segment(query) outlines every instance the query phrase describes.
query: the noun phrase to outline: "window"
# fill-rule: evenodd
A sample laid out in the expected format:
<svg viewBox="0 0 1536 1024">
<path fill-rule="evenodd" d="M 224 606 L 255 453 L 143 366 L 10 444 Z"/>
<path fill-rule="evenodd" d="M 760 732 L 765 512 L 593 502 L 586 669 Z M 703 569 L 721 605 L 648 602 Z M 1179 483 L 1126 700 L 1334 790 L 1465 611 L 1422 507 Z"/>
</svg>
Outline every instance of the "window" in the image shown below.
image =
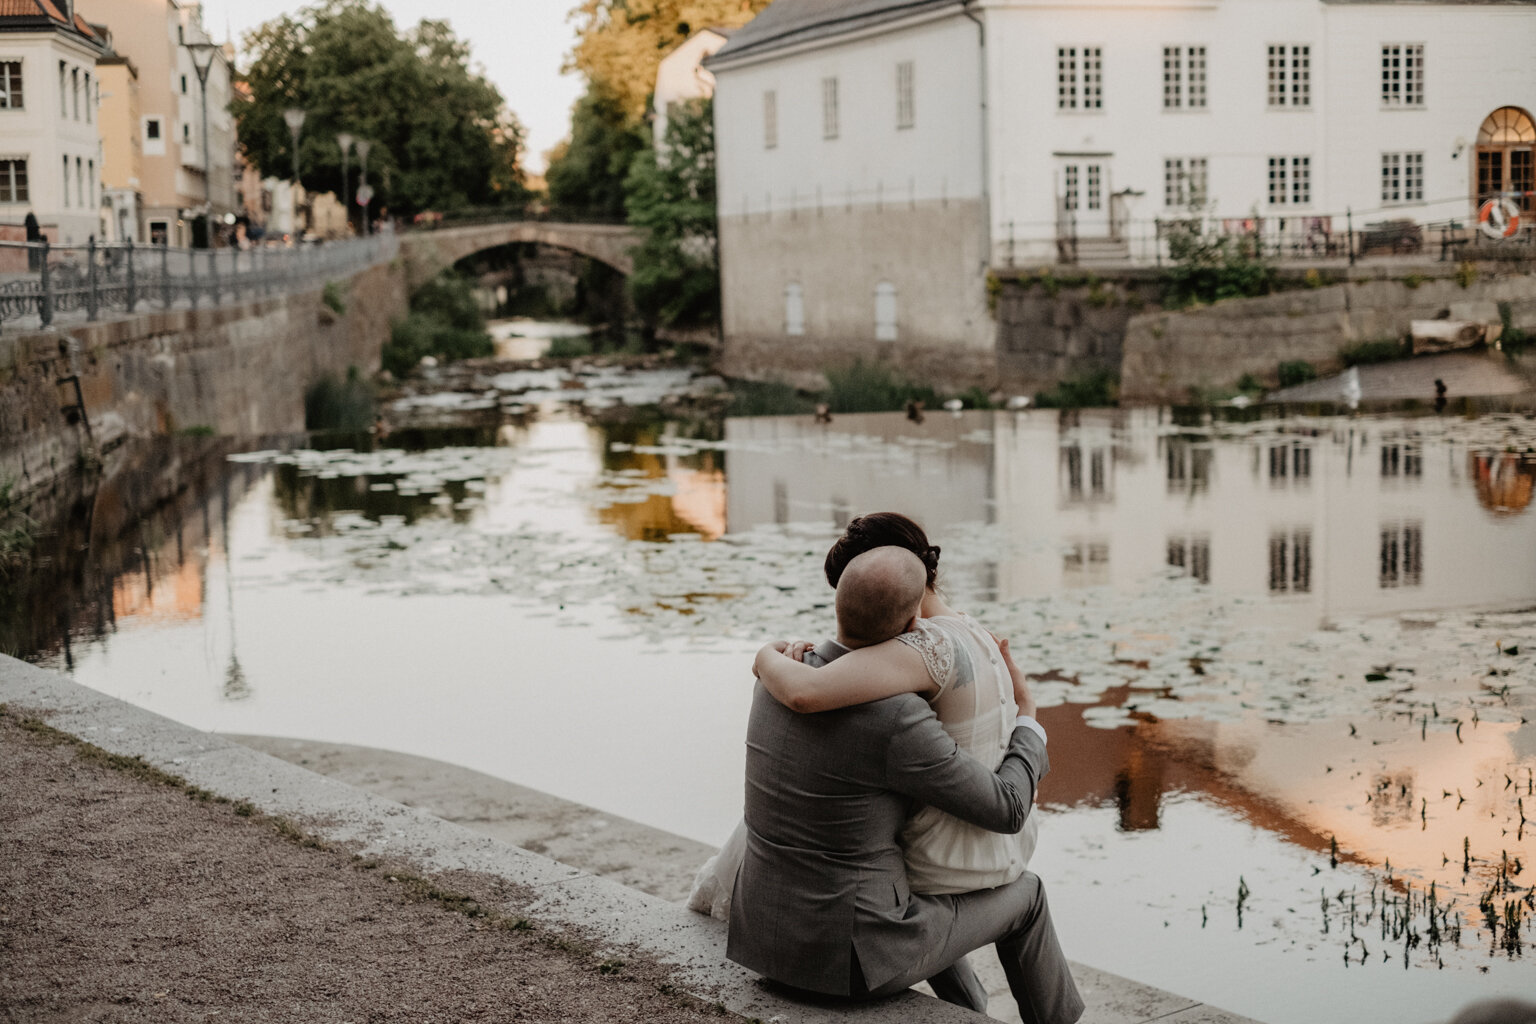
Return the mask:
<svg viewBox="0 0 1536 1024">
<path fill-rule="evenodd" d="M 70 173 L 69 158 L 65 155 L 62 159 L 62 164 L 63 206 L 67 207 L 70 206 Z"/>
<path fill-rule="evenodd" d="M 91 74 L 87 71 L 84 75 L 84 95 L 85 99 L 84 112 L 84 120 L 88 123 L 92 123 L 92 104 Z"/>
<path fill-rule="evenodd" d="M 27 163 L 25 159 L 0 160 L 0 203 L 18 203 L 30 201 L 27 175 Z"/>
<path fill-rule="evenodd" d="M 1208 193 L 1208 161 L 1203 157 L 1169 158 L 1164 160 L 1165 186 L 1165 206 L 1172 208 L 1185 208 L 1202 205 Z"/>
<path fill-rule="evenodd" d="M 1423 200 L 1424 161 L 1422 151 L 1401 153 L 1383 153 L 1381 163 L 1381 199 L 1383 203 L 1415 202 Z"/>
<path fill-rule="evenodd" d="M 799 283 L 789 283 L 785 289 L 785 334 L 791 336 L 803 336 L 805 332 L 804 315 L 803 290 Z"/>
<path fill-rule="evenodd" d="M 1206 107 L 1206 47 L 1200 46 L 1180 47 L 1163 47 L 1163 105 L 1164 109 L 1201 108 Z"/>
<path fill-rule="evenodd" d="M 1388 44 L 1381 47 L 1381 95 L 1383 106 L 1424 106 L 1424 44 Z"/>
<path fill-rule="evenodd" d="M 1296 593 L 1309 593 L 1311 588 L 1311 534 L 1308 528 L 1299 528 L 1288 532 L 1282 531 L 1272 533 L 1269 540 L 1269 591 L 1273 594 Z"/>
<path fill-rule="evenodd" d="M 1422 582 L 1423 556 L 1422 523 L 1385 524 L 1380 531 L 1379 567 L 1379 587 L 1383 589 L 1420 586 Z"/>
<path fill-rule="evenodd" d="M 1380 450 L 1380 474 L 1383 478 L 1394 477 L 1422 477 L 1422 450 L 1411 445 L 1393 444 L 1383 444 Z"/>
<path fill-rule="evenodd" d="M 1067 47 L 1058 49 L 1058 109 L 1069 110 L 1102 110 L 1102 47 Z"/>
<path fill-rule="evenodd" d="M 1064 209 L 1075 212 L 1079 207 L 1079 171 L 1077 165 L 1067 165 L 1064 169 L 1064 190 L 1063 197 Z"/>
<path fill-rule="evenodd" d="M 836 139 L 839 134 L 838 103 L 838 81 L 836 77 L 827 77 L 822 79 L 823 119 L 823 139 Z"/>
<path fill-rule="evenodd" d="M 773 149 L 777 147 L 778 136 L 776 90 L 768 90 L 763 93 L 763 107 L 764 145 L 765 149 Z"/>
<path fill-rule="evenodd" d="M 78 67 L 71 70 L 70 80 L 73 114 L 73 119 L 78 121 L 81 117 L 80 94 L 80 73 Z"/>
<path fill-rule="evenodd" d="M 1087 187 L 1086 192 L 1086 206 L 1088 210 L 1099 210 L 1103 208 L 1102 197 L 1102 177 L 1100 165 L 1087 165 L 1086 170 Z"/>
<path fill-rule="evenodd" d="M 1310 47 L 1305 45 L 1269 45 L 1268 50 L 1268 106 L 1273 107 L 1310 107 Z"/>
<path fill-rule="evenodd" d="M 1296 442 L 1268 447 L 1268 476 L 1271 487 L 1286 486 L 1291 478 L 1299 483 L 1311 481 L 1311 449 Z"/>
<path fill-rule="evenodd" d="M 67 117 L 67 64 L 63 61 L 59 61 L 59 83 L 60 117 Z"/>
<path fill-rule="evenodd" d="M 21 61 L 0 62 L 0 108 L 9 109 L 22 109 L 24 105 L 23 100 L 23 84 L 21 72 Z"/>
<path fill-rule="evenodd" d="M 145 139 L 152 141 L 159 141 L 161 138 L 161 121 L 157 118 L 150 118 L 145 120 Z"/>
<path fill-rule="evenodd" d="M 1074 163 L 1063 165 L 1063 185 L 1062 208 L 1068 212 L 1083 209 L 1094 211 L 1102 210 L 1104 206 L 1104 191 L 1102 165 L 1094 164 L 1081 165 Z"/>
<path fill-rule="evenodd" d="M 89 206 L 88 199 L 84 190 L 83 162 L 78 156 L 75 160 L 75 192 L 78 206 Z"/>
<path fill-rule="evenodd" d="M 94 160 L 87 160 L 87 180 L 88 190 L 86 194 L 87 201 L 87 205 L 93 205 L 95 200 L 96 192 L 96 174 L 94 164 Z"/>
<path fill-rule="evenodd" d="M 183 73 L 180 77 L 180 90 L 181 94 L 186 95 L 188 92 L 188 77 Z"/>
<path fill-rule="evenodd" d="M 914 61 L 903 61 L 896 64 L 896 124 L 898 129 L 912 128 L 915 123 L 914 82 Z"/>
<path fill-rule="evenodd" d="M 1268 199 L 1270 206 L 1310 204 L 1310 156 L 1275 156 L 1268 159 L 1269 174 L 1268 189 Z"/>
<path fill-rule="evenodd" d="M 182 123 L 182 140 L 183 144 L 190 145 L 191 141 L 190 127 L 190 123 Z"/>
<path fill-rule="evenodd" d="M 875 339 L 881 341 L 897 341 L 897 297 L 895 285 L 887 280 L 877 283 L 875 291 Z"/>
<path fill-rule="evenodd" d="M 1187 537 L 1175 536 L 1167 540 L 1167 564 L 1172 567 L 1183 569 L 1187 575 L 1202 583 L 1210 583 L 1210 538 L 1205 535 L 1195 535 Z"/>
</svg>

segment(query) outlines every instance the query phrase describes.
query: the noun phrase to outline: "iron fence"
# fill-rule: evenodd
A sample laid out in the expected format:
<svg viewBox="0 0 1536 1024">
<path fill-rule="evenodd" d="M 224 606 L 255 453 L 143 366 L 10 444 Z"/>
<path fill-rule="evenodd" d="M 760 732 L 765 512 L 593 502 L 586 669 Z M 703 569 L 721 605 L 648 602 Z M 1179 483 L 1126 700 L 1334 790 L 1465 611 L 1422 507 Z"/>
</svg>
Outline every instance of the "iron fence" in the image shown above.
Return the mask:
<svg viewBox="0 0 1536 1024">
<path fill-rule="evenodd" d="M 199 307 L 312 289 L 328 278 L 346 275 L 394 257 L 399 241 L 391 234 L 317 245 L 279 248 L 187 249 L 119 243 L 72 246 L 0 241 L 0 330 L 9 324 L 48 327 L 64 319 L 94 321 L 107 314 Z"/>
</svg>

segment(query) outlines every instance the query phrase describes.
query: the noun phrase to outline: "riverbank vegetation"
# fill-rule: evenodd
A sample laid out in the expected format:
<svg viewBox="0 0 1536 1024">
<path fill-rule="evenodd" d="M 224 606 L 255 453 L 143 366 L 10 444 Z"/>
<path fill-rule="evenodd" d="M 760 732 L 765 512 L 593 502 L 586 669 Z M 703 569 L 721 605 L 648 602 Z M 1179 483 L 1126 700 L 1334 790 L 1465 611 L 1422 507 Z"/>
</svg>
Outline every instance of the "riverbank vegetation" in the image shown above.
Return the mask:
<svg viewBox="0 0 1536 1024">
<path fill-rule="evenodd" d="M 15 481 L 8 479 L 0 479 L 0 576 L 7 575 L 10 570 L 26 560 L 34 545 L 35 532 L 38 524 L 25 512 L 16 490 Z"/>
<path fill-rule="evenodd" d="M 349 366 L 344 380 L 330 374 L 321 375 L 305 392 L 305 429 L 356 432 L 366 431 L 373 425 L 378 410 L 377 393 L 374 384 L 362 376 L 356 366 Z"/>
<path fill-rule="evenodd" d="M 383 368 L 396 377 L 404 376 L 416 368 L 425 357 L 431 357 L 441 362 L 489 356 L 494 353 L 493 343 L 486 329 L 484 316 L 476 301 L 471 283 L 465 278 L 450 271 L 443 271 L 411 295 L 409 315 L 391 324 L 391 336 L 382 353 Z"/>
</svg>

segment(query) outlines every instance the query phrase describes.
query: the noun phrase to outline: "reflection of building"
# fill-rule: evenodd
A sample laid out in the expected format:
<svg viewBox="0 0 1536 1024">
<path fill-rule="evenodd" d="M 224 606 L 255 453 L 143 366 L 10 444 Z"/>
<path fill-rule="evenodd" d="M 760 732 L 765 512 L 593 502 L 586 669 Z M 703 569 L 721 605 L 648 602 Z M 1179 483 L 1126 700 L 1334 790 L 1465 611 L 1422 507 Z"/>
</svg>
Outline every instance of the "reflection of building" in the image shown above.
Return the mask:
<svg viewBox="0 0 1536 1024">
<path fill-rule="evenodd" d="M 1505 515 L 1522 512 L 1529 508 L 1536 479 L 1536 460 L 1511 453 L 1474 453 L 1468 457 L 1479 500 L 1483 507 L 1496 514 Z"/>
<path fill-rule="evenodd" d="M 70 0 L 17 0 L 0 7 L 0 224 L 19 229 L 29 214 L 35 217 L 45 236 L 54 243 L 85 244 L 90 236 L 99 234 L 101 146 L 97 125 L 97 62 L 105 49 L 102 35 L 75 12 Z M 6 239 L 25 240 L 24 236 L 7 229 Z"/>
</svg>

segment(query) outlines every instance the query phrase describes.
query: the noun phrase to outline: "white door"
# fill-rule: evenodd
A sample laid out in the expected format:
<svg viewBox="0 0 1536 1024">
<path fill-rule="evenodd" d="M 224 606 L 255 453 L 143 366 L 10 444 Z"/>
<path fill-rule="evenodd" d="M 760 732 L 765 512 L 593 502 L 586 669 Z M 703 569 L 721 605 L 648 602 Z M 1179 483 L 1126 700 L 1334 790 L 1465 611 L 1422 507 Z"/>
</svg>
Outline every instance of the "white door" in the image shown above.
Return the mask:
<svg viewBox="0 0 1536 1024">
<path fill-rule="evenodd" d="M 1109 166 L 1107 157 L 1066 157 L 1059 162 L 1057 174 L 1057 193 L 1063 233 L 1080 238 L 1108 237 L 1110 233 Z"/>
</svg>

